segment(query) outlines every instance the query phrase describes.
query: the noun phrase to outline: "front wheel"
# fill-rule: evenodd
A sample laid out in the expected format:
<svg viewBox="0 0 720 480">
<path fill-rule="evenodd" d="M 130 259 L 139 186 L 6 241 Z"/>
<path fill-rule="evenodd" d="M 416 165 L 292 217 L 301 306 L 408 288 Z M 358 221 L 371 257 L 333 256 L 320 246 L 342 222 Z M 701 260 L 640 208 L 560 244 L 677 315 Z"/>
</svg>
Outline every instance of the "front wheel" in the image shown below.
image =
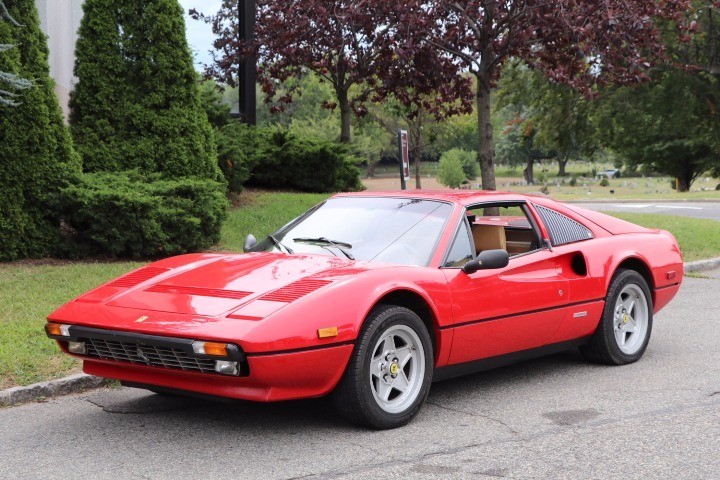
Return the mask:
<svg viewBox="0 0 720 480">
<path fill-rule="evenodd" d="M 614 277 L 609 288 L 601 321 L 587 345 L 581 348 L 581 352 L 588 360 L 613 365 L 620 365 L 632 363 L 640 359 L 644 353 L 649 341 L 652 329 L 653 315 L 652 298 L 646 281 L 640 274 L 632 270 L 619 270 Z"/>
<path fill-rule="evenodd" d="M 340 413 L 353 423 L 380 429 L 394 428 L 404 425 L 416 416 L 429 391 L 433 370 L 433 353 L 429 333 L 420 318 L 411 310 L 397 306 L 381 305 L 372 311 L 361 331 L 345 374 L 333 393 L 333 400 Z"/>
</svg>

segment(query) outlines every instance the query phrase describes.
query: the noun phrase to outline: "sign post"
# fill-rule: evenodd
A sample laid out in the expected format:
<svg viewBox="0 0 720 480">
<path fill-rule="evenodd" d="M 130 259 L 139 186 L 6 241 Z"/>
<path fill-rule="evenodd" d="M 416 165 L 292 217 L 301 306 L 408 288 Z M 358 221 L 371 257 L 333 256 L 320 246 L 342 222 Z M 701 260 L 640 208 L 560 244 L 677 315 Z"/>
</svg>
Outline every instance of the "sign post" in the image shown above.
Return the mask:
<svg viewBox="0 0 720 480">
<path fill-rule="evenodd" d="M 406 130 L 398 130 L 398 137 L 399 151 L 400 165 L 401 187 L 402 191 L 407 189 L 406 181 L 410 179 L 410 169 L 409 156 L 408 135 Z"/>
<path fill-rule="evenodd" d="M 252 125 L 256 124 L 256 57 L 240 55 L 238 68 L 239 110 L 239 117 L 247 124 Z M 255 28 L 256 0 L 240 0 L 238 3 L 239 25 L 239 35 L 243 42 L 247 44 L 252 44 L 255 40 Z"/>
</svg>

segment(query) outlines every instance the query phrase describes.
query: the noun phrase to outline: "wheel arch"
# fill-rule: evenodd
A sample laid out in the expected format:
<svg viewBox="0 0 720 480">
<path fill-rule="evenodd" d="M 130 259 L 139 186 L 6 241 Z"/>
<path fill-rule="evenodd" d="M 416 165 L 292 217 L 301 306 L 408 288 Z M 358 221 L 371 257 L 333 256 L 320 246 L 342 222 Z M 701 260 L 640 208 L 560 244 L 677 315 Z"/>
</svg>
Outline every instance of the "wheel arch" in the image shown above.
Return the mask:
<svg viewBox="0 0 720 480">
<path fill-rule="evenodd" d="M 394 305 L 406 308 L 414 312 L 422 320 L 428 331 L 432 342 L 433 354 L 436 360 L 439 352 L 439 331 L 437 317 L 432 307 L 429 303 L 422 295 L 415 291 L 408 289 L 402 288 L 387 292 L 374 303 L 371 310 L 380 305 Z"/>
<path fill-rule="evenodd" d="M 616 267 L 608 282 L 607 288 L 609 288 L 609 282 L 620 269 L 626 269 L 635 271 L 643 277 L 647 284 L 651 294 L 653 302 L 655 302 L 655 288 L 654 279 L 650 268 L 646 262 L 638 257 L 630 256 L 621 261 Z"/>
</svg>

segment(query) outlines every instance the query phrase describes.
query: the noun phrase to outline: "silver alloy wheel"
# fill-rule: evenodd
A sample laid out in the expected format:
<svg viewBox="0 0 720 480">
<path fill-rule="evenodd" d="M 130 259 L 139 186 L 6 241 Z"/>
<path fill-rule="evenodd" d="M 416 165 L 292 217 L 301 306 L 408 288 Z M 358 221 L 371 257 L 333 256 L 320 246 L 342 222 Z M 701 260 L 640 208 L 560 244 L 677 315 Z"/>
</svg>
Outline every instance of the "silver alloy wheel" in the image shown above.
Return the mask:
<svg viewBox="0 0 720 480">
<path fill-rule="evenodd" d="M 384 332 L 374 347 L 370 366 L 369 379 L 374 398 L 378 406 L 387 413 L 402 413 L 413 404 L 421 390 L 426 368 L 424 350 L 419 337 L 413 329 L 404 325 L 394 325 Z"/>
<path fill-rule="evenodd" d="M 639 351 L 643 345 L 648 331 L 649 306 L 645 294 L 640 286 L 631 282 L 623 288 L 618 296 L 615 304 L 614 317 L 614 332 L 616 341 L 619 348 L 622 352 L 628 355 L 632 355 Z"/>
</svg>

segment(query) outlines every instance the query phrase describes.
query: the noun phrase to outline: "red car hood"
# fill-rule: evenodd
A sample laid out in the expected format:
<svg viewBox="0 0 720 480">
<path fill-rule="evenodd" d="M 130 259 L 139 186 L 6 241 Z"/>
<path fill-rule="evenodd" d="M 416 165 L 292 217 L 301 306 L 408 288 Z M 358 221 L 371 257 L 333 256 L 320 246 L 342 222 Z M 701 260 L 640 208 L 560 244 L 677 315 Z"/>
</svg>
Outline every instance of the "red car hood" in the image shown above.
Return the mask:
<svg viewBox="0 0 720 480">
<path fill-rule="evenodd" d="M 109 306 L 141 310 L 204 316 L 220 316 L 254 300 L 289 303 L 346 276 L 357 274 L 368 268 L 344 259 L 320 255 L 287 255 L 272 253 L 207 256 L 199 260 L 174 269 L 162 269 L 162 263 L 154 264 L 127 275 L 79 298 L 80 302 L 103 303 Z M 133 285 L 134 279 L 141 282 Z"/>
</svg>

